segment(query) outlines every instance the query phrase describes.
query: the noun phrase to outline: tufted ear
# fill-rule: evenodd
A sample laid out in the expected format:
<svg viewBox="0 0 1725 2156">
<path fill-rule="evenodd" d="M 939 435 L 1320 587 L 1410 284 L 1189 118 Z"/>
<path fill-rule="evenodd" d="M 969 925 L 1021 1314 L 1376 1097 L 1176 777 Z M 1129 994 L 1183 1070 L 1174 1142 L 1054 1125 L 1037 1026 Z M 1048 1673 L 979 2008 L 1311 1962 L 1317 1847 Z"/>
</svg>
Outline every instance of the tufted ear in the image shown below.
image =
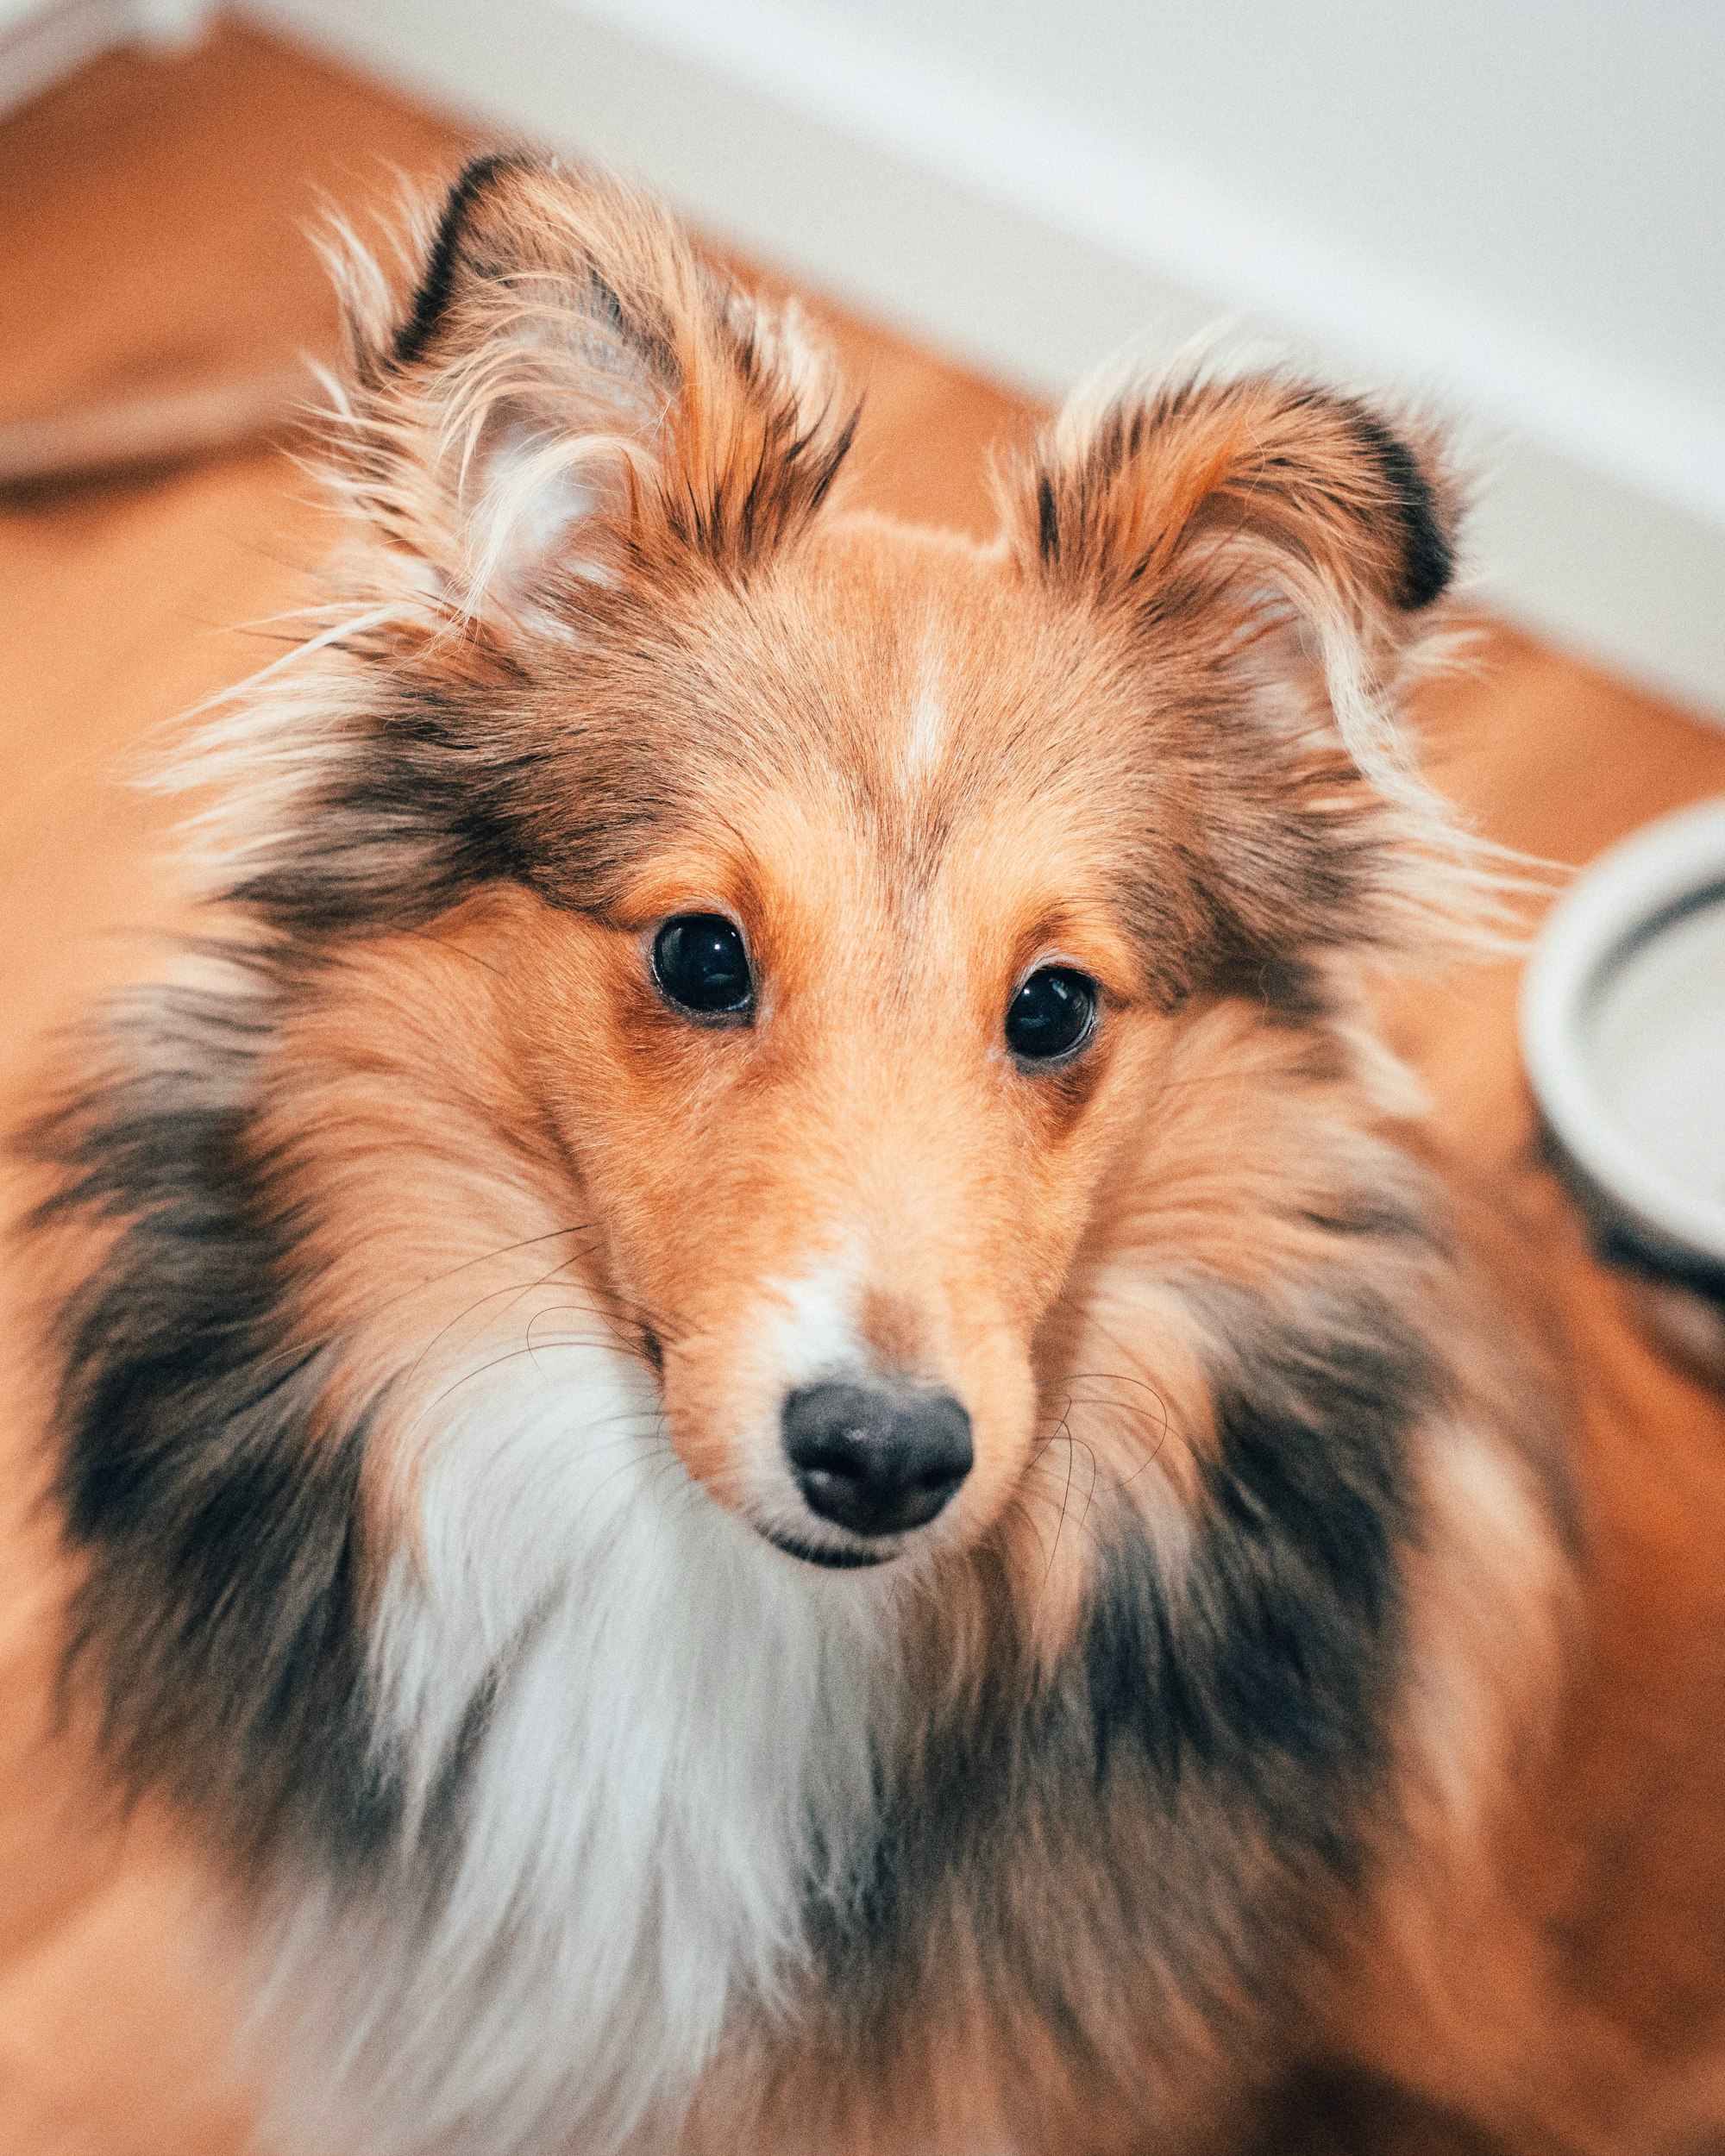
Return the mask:
<svg viewBox="0 0 1725 2156">
<path fill-rule="evenodd" d="M 850 446 L 855 415 L 838 407 L 835 379 L 791 310 L 771 313 L 718 276 L 660 208 L 616 183 L 527 154 L 492 154 L 469 163 L 422 230 L 413 293 L 404 309 L 375 277 L 348 276 L 354 380 L 338 436 L 342 474 L 350 500 L 441 601 L 471 617 L 553 623 L 636 567 L 685 567 L 694 557 L 731 569 L 792 536 L 819 509 Z"/>
<path fill-rule="evenodd" d="M 1452 575 L 1459 492 L 1434 430 L 1391 421 L 1359 398 L 1274 373 L 1141 384 L 1069 407 L 1007 481 L 1007 530 L 1021 575 L 1082 612 L 1085 631 L 1107 649 L 1134 729 L 1120 747 L 1145 786 L 1142 909 L 1147 938 L 1181 989 L 1201 984 L 1299 1005 L 1366 954 L 1420 959 L 1502 945 L 1517 931 L 1521 868 L 1470 831 L 1421 778 L 1402 736 L 1401 702 L 1412 657 Z"/>
<path fill-rule="evenodd" d="M 1201 376 L 1071 407 L 1051 429 L 1019 479 L 1013 513 L 1026 565 L 1037 578 L 1135 618 L 1146 636 L 1163 636 L 1251 676 L 1261 689 L 1280 668 L 1287 685 L 1314 660 L 1341 738 L 1360 768 L 1395 790 L 1405 781 L 1386 696 L 1406 644 L 1452 578 L 1458 497 L 1431 431 L 1396 428 L 1360 400 L 1276 374 L 1228 379 Z"/>
</svg>

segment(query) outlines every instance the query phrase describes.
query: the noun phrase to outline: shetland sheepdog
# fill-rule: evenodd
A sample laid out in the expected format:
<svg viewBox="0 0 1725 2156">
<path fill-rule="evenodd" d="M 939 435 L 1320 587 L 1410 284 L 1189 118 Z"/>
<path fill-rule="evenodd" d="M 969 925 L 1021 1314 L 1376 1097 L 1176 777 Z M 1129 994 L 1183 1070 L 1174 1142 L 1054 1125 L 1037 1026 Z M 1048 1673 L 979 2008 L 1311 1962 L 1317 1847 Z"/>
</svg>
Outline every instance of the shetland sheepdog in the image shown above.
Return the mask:
<svg viewBox="0 0 1725 2156">
<path fill-rule="evenodd" d="M 845 507 L 854 411 L 803 321 L 735 289 L 649 200 L 531 154 L 476 160 L 416 231 L 410 277 L 348 264 L 351 355 L 328 430 L 346 526 L 326 624 L 208 738 L 191 774 L 222 794 L 203 826 L 217 923 L 180 980 L 107 1014 L 30 1145 L 52 1184 L 32 1231 L 59 1295 L 50 1330 L 57 1506 L 75 1570 L 67 1677 L 96 1707 L 116 1782 L 173 1806 L 244 1940 L 281 2147 L 375 2155 L 1038 2155 L 1238 2147 L 1286 2077 L 1327 2060 L 1393 2078 L 1526 2149 L 1613 2146 L 1633 2076 L 1563 1989 L 1560 1945 L 1508 1888 L 1522 1791 L 1571 1668 L 1582 1530 L 1560 1392 L 1486 1223 L 1457 1196 L 1374 1025 L 1369 978 L 1489 927 L 1496 870 L 1419 780 L 1396 709 L 1452 574 L 1459 488 L 1430 426 L 1276 372 L 1122 380 L 1071 407 L 999 478 L 1000 532 L 987 546 Z"/>
</svg>

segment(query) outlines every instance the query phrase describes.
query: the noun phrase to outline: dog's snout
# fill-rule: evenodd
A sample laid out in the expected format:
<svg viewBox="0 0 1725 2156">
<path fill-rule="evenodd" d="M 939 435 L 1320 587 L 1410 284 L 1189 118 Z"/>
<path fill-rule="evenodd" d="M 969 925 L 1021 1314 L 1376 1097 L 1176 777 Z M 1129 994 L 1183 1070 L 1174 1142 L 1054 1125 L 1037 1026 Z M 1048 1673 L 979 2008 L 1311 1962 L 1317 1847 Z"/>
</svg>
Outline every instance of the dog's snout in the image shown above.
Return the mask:
<svg viewBox="0 0 1725 2156">
<path fill-rule="evenodd" d="M 814 1513 L 858 1534 L 878 1537 L 924 1526 L 941 1511 L 969 1474 L 973 1458 L 970 1418 L 960 1401 L 943 1390 L 897 1395 L 881 1387 L 850 1382 L 823 1382 L 794 1390 L 786 1400 L 781 1418 L 786 1450 L 799 1488 Z"/>
</svg>

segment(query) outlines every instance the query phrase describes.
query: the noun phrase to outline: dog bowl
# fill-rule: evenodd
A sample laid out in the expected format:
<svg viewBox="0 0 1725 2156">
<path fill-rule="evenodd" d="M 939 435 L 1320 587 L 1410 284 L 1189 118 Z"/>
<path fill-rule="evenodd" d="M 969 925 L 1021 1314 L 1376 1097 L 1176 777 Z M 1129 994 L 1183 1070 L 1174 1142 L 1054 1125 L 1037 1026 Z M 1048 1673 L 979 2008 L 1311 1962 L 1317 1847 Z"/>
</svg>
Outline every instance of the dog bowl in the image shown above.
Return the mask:
<svg viewBox="0 0 1725 2156">
<path fill-rule="evenodd" d="M 1665 817 L 1606 853 L 1573 887 L 1548 921 L 1527 975 L 1521 1004 L 1522 1047 L 1554 1162 L 1583 1206 L 1601 1255 L 1636 1277 L 1645 1313 L 1665 1343 L 1718 1381 L 1725 1378 L 1725 799 Z"/>
</svg>

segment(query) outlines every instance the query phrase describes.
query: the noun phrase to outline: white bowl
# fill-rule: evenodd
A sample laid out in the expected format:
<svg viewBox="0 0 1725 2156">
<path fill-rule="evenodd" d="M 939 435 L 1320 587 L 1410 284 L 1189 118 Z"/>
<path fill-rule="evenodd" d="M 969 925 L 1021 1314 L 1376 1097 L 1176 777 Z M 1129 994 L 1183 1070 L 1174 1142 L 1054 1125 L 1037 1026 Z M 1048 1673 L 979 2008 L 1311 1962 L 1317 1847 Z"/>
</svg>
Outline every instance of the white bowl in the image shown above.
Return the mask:
<svg viewBox="0 0 1725 2156">
<path fill-rule="evenodd" d="M 1559 1164 L 1590 1213 L 1603 1254 L 1725 1307 L 1725 799 L 1666 816 L 1607 852 L 1578 880 L 1550 918 L 1527 976 L 1521 1012 L 1523 1053 Z"/>
</svg>

